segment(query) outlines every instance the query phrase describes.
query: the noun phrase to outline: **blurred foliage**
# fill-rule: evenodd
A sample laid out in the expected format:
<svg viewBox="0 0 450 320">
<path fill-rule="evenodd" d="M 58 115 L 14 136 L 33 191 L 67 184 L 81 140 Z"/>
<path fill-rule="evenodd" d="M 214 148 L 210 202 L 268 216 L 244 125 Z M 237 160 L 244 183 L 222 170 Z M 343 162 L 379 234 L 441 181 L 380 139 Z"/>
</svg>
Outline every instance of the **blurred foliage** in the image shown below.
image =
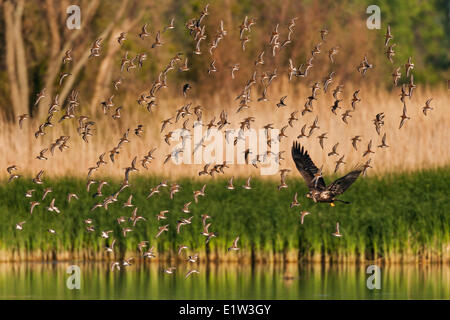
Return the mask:
<svg viewBox="0 0 450 320">
<path fill-rule="evenodd" d="M 444 0 L 404 0 L 396 1 L 380 0 L 308 1 L 288 0 L 284 1 L 226 0 L 211 1 L 209 8 L 210 14 L 202 21 L 206 26 L 207 39 L 202 42 L 203 55 L 198 56 L 193 54 L 195 43 L 184 25 L 190 18 L 198 18 L 208 0 L 188 0 L 184 1 L 168 0 L 163 2 L 144 4 L 131 0 L 127 18 L 135 18 L 138 12 L 144 13 L 136 27 L 129 31 L 128 37 L 114 61 L 113 77 L 120 75 L 120 59 L 127 50 L 133 55 L 146 51 L 149 56 L 142 69 L 135 70 L 134 81 L 123 86 L 128 97 L 135 99 L 136 95 L 147 90 L 163 68 L 177 52 L 182 52 L 189 58 L 190 72 L 174 72 L 168 75 L 168 83 L 176 83 L 172 88 L 178 89 L 186 80 L 193 84 L 192 95 L 215 94 L 233 89 L 238 91 L 252 74 L 256 56 L 263 48 L 267 51 L 265 57 L 266 63 L 261 71 L 272 71 L 276 66 L 280 73 L 286 71 L 289 57 L 298 65 L 306 62 L 314 45 L 320 41 L 319 31 L 325 27 L 331 32 L 322 48 L 322 54 L 316 59 L 310 77 L 315 80 L 321 79 L 333 69 L 342 81 L 360 82 L 362 77 L 355 69 L 366 53 L 376 68 L 365 79 L 378 87 L 392 88 L 390 75 L 394 66 L 403 66 L 409 56 L 413 56 L 415 82 L 433 85 L 443 84 L 450 77 L 449 2 Z M 44 8 L 41 2 L 27 1 L 23 22 L 23 34 L 26 47 L 28 74 L 30 85 L 30 101 L 34 101 L 36 93 L 42 91 L 44 75 L 49 64 L 51 38 Z M 88 26 L 82 26 L 83 36 L 73 46 L 77 46 L 87 38 L 91 44 L 103 30 L 120 5 L 121 1 L 101 1 L 92 21 Z M 292 44 L 282 49 L 275 58 L 271 56 L 267 43 L 275 24 L 279 23 L 280 41 L 287 37 L 287 24 L 292 17 L 298 17 Z M 9 102 L 8 78 L 5 68 L 5 45 L 3 13 L 0 6 L 0 108 L 8 108 Z M 85 103 L 92 95 L 92 84 L 96 79 L 99 63 L 90 63 L 78 76 L 74 85 L 81 93 Z M 367 17 L 366 8 L 372 4 L 380 5 L 381 10 L 382 30 L 368 30 L 365 25 Z M 239 37 L 239 26 L 246 16 L 257 18 L 257 22 L 249 34 L 250 39 L 246 51 L 242 52 Z M 384 56 L 384 32 L 390 23 L 394 37 L 393 42 L 397 43 L 393 67 Z M 222 19 L 229 34 L 221 41 L 212 58 L 207 51 Z M 155 33 L 165 27 L 171 17 L 175 18 L 175 29 L 163 34 L 164 47 L 150 49 Z M 62 42 L 70 36 L 72 31 L 65 29 L 65 12 L 58 19 Z M 330 65 L 326 53 L 330 46 L 340 46 L 335 65 Z M 236 81 L 230 81 L 229 67 L 238 62 L 242 66 Z M 142 41 L 137 35 L 142 26 L 147 21 L 151 36 Z M 213 76 L 213 82 L 206 71 L 212 59 L 216 60 L 217 71 Z M 82 15 L 89 1 L 72 1 L 81 6 Z M 80 55 L 74 54 L 74 62 Z M 56 8 L 59 14 L 62 8 Z M 305 80 L 296 79 L 297 83 Z"/>
<path fill-rule="evenodd" d="M 443 75 L 449 78 L 450 62 L 450 2 L 445 0 L 435 0 L 425 1 L 421 0 L 401 1 L 377 0 L 371 0 L 366 3 L 379 5 L 381 9 L 381 17 L 383 25 L 389 24 L 394 34 L 394 39 L 391 40 L 397 43 L 396 52 L 396 58 L 400 61 L 406 61 L 409 56 L 413 56 L 416 63 L 414 73 L 416 82 L 427 82 L 431 84 L 435 84 L 443 81 Z"/>
</svg>

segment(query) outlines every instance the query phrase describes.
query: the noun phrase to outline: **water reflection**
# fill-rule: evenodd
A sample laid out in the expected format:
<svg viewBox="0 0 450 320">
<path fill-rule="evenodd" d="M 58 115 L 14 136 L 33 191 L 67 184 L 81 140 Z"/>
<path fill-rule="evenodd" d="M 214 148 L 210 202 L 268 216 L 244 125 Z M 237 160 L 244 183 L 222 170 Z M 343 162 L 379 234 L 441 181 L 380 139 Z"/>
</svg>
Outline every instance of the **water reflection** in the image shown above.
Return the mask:
<svg viewBox="0 0 450 320">
<path fill-rule="evenodd" d="M 170 275 L 163 272 L 167 265 L 159 265 L 155 263 L 137 264 L 120 271 L 111 272 L 109 263 L 2 263 L 0 267 L 0 299 L 450 299 L 450 269 L 448 265 L 403 265 L 381 266 L 381 290 L 371 290 L 367 288 L 366 281 L 369 276 L 366 272 L 367 265 L 284 264 L 246 265 L 229 263 L 223 264 L 178 265 L 175 274 Z M 69 290 L 65 284 L 69 276 L 65 271 L 71 264 L 77 264 L 81 270 L 81 290 Z M 190 278 L 184 279 L 186 272 L 192 267 L 198 269 L 201 274 L 192 274 Z"/>
</svg>

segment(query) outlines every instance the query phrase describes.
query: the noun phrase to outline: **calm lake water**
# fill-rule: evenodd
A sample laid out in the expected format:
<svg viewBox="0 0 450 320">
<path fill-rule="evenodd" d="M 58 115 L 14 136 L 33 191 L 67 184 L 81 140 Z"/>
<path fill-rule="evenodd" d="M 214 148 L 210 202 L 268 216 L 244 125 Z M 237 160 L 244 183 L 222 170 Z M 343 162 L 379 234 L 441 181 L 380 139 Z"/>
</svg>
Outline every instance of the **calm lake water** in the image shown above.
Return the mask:
<svg viewBox="0 0 450 320">
<path fill-rule="evenodd" d="M 371 275 L 366 273 L 367 266 L 323 266 L 319 264 L 256 265 L 256 266 L 233 264 L 211 265 L 194 265 L 200 272 L 185 280 L 184 276 L 188 270 L 186 265 L 179 265 L 173 275 L 162 272 L 167 265 L 159 265 L 154 263 L 129 266 L 125 270 L 110 272 L 109 263 L 0 263 L 0 299 L 450 299 L 450 269 L 448 265 L 409 265 L 381 266 L 380 289 L 367 289 L 367 278 Z M 70 290 L 66 284 L 69 275 L 66 269 L 71 265 L 78 265 L 80 269 L 81 288 Z"/>
</svg>

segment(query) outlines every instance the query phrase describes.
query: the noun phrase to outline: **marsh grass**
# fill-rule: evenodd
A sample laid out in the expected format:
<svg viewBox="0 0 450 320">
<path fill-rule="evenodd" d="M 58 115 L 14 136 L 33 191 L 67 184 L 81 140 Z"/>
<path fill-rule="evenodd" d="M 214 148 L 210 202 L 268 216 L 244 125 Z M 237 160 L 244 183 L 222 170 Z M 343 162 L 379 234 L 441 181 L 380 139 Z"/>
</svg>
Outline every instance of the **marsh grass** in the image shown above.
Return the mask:
<svg viewBox="0 0 450 320">
<path fill-rule="evenodd" d="M 225 188 L 227 181 L 222 177 L 206 182 L 206 196 L 190 206 L 191 214 L 182 213 L 181 209 L 186 202 L 193 200 L 192 192 L 201 188 L 203 182 L 182 178 L 177 180 L 182 190 L 170 201 L 167 187 L 160 193 L 146 200 L 150 189 L 162 180 L 156 177 L 144 178 L 137 176 L 130 181 L 132 186 L 121 193 L 118 202 L 110 205 L 107 211 L 102 207 L 91 212 L 90 208 L 100 200 L 92 198 L 94 187 L 88 195 L 83 180 L 76 178 L 47 179 L 44 186 L 50 186 L 54 189 L 29 216 L 29 201 L 41 199 L 43 187 L 34 185 L 30 181 L 23 179 L 10 183 L 2 182 L 0 189 L 0 247 L 2 260 L 60 260 L 79 259 L 86 260 L 109 259 L 104 253 L 104 247 L 112 241 L 100 238 L 100 230 L 113 230 L 116 240 L 116 259 L 125 256 L 138 257 L 137 247 L 138 241 L 147 240 L 155 247 L 159 259 L 176 259 L 177 245 L 184 244 L 189 247 L 188 254 L 199 252 L 202 260 L 229 261 L 351 261 L 378 260 L 386 262 L 411 261 L 427 261 L 442 262 L 449 261 L 450 236 L 450 208 L 448 201 L 450 171 L 448 167 L 443 169 L 420 171 L 409 174 L 388 174 L 382 177 L 365 177 L 357 181 L 341 198 L 350 202 L 350 206 L 338 203 L 335 208 L 325 204 L 316 204 L 303 196 L 307 191 L 304 181 L 293 175 L 287 177 L 289 188 L 278 191 L 276 181 L 253 179 L 251 191 L 241 187 L 245 182 L 245 178 L 236 178 L 235 189 L 230 191 Z M 133 195 L 133 204 L 139 208 L 138 213 L 146 218 L 147 222 L 139 221 L 134 229 L 124 238 L 120 231 L 128 222 L 119 226 L 115 219 L 120 216 L 130 216 L 133 208 L 121 208 L 131 191 Z M 211 230 L 218 234 L 206 248 L 202 233 L 201 214 L 211 215 Z M 191 225 L 182 227 L 180 234 L 176 233 L 176 220 L 194 215 Z M 103 193 L 109 195 L 117 190 L 121 181 L 111 178 Z M 241 251 L 227 254 L 226 250 L 239 234 Z M 45 209 L 53 197 L 61 212 L 60 216 Z M 92 218 L 96 231 L 88 234 L 83 221 L 87 218 Z M 154 238 L 159 226 L 169 223 L 169 230 L 158 239 Z M 160 210 L 170 210 L 167 220 L 158 222 L 155 217 Z M 290 209 L 289 205 L 296 191 L 299 195 L 300 207 Z M 80 199 L 67 204 L 66 198 L 68 191 L 77 193 Z M 332 237 L 336 222 L 340 222 L 342 238 Z M 305 217 L 305 223 L 301 226 L 299 213 L 302 209 L 313 213 Z M 24 198 L 25 191 L 32 188 L 37 189 L 32 199 Z M 15 223 L 27 220 L 22 231 L 15 230 Z M 45 231 L 49 228 L 56 229 L 57 235 L 51 235 Z M 325 178 L 329 183 L 335 176 Z"/>
</svg>

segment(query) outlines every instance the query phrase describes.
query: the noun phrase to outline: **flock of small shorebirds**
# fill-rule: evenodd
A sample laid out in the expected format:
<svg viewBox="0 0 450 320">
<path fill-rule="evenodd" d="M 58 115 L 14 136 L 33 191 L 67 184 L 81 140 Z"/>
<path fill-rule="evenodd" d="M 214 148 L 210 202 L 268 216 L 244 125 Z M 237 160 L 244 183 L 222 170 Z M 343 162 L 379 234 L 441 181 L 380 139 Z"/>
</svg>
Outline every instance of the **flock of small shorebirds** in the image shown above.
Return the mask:
<svg viewBox="0 0 450 320">
<path fill-rule="evenodd" d="M 139 96 L 137 102 L 151 112 L 153 107 L 157 107 L 156 95 L 159 90 L 167 87 L 166 76 L 168 72 L 178 67 L 179 72 L 189 72 L 188 58 L 182 58 L 182 53 L 178 53 L 163 69 L 149 91 Z M 295 77 L 306 78 L 316 56 L 321 53 L 320 47 L 325 43 L 328 32 L 325 28 L 320 31 L 321 42 L 315 45 L 307 62 L 295 68 L 290 58 L 287 73 L 290 81 Z M 194 55 L 202 54 L 201 42 L 206 39 L 205 28 L 201 21 L 209 14 L 207 4 L 198 17 L 187 21 L 186 26 L 195 43 Z M 410 77 L 409 84 L 401 86 L 400 100 L 403 104 L 399 130 L 408 119 L 405 97 L 411 98 L 415 87 L 412 72 L 414 65 L 411 56 L 404 66 L 406 77 Z M 285 40 L 281 41 L 277 23 L 274 28 L 268 43 L 269 52 L 274 56 L 284 47 L 291 43 L 297 18 L 292 18 L 287 25 L 288 32 Z M 119 193 L 129 186 L 129 174 L 138 171 L 136 155 L 129 167 L 125 168 L 125 178 L 118 191 L 93 206 L 91 211 L 101 207 L 107 210 L 109 205 L 118 201 Z M 240 101 L 237 113 L 249 108 L 252 87 L 258 83 L 256 69 L 236 99 Z M 100 154 L 98 162 L 88 170 L 87 193 L 92 184 L 99 183 L 94 198 L 103 197 L 102 188 L 109 182 L 92 180 L 91 176 L 101 165 L 106 165 L 105 153 Z M 207 74 L 216 72 L 214 53 L 220 42 L 227 34 L 222 20 L 209 48 L 209 52 L 212 58 Z M 126 52 L 121 61 L 120 69 L 127 72 L 142 66 L 147 57 L 147 53 L 140 53 L 131 59 Z M 45 134 L 45 128 L 54 126 L 51 120 L 60 107 L 57 93 L 50 105 L 45 123 L 41 124 L 35 134 L 36 139 Z M 53 156 L 56 147 L 62 152 L 69 147 L 68 143 L 70 136 L 61 136 L 47 148 L 43 149 L 36 158 L 40 160 L 47 160 L 46 153 L 50 152 Z M 77 132 L 86 143 L 93 132 L 94 121 L 83 115 L 79 115 Z M 76 110 L 79 106 L 78 93 L 74 88 L 68 98 L 65 112 L 58 122 L 74 118 Z M 129 218 L 124 216 L 117 218 L 117 223 L 121 225 L 129 220 L 130 226 L 121 228 L 124 237 L 133 230 L 138 221 L 146 221 L 145 217 L 138 215 L 136 206 Z M 262 87 L 262 96 L 256 101 L 268 101 L 267 90 L 274 79 L 278 77 L 276 67 L 272 73 L 262 72 L 259 81 Z M 250 40 L 251 27 L 256 23 L 256 19 L 247 17 L 239 27 L 242 51 Z M 173 117 L 162 121 L 161 134 L 175 117 L 175 122 L 192 114 L 190 102 L 179 109 Z M 302 116 L 309 112 L 313 112 L 313 104 L 320 89 L 320 82 L 315 82 L 312 86 L 312 91 L 301 112 Z M 169 185 L 166 180 L 151 189 L 147 199 L 160 192 L 160 188 L 169 187 L 171 200 L 180 189 L 180 185 L 176 183 Z M 393 64 L 393 60 L 395 43 L 389 43 L 394 38 L 388 25 L 385 37 L 386 57 Z M 224 169 L 229 167 L 226 162 L 210 167 L 209 163 L 197 175 L 211 175 L 224 173 Z M 216 127 L 219 131 L 228 124 L 227 113 L 223 110 L 220 114 L 218 123 L 214 118 L 205 126 L 209 129 Z M 360 90 L 356 90 L 351 101 L 351 109 L 346 110 L 340 117 L 347 124 L 352 112 L 356 112 L 356 106 L 361 100 L 358 96 Z M 114 162 L 123 144 L 129 142 L 129 128 L 119 140 L 118 144 L 109 153 L 110 161 Z M 246 163 L 256 167 L 270 155 L 271 151 L 250 159 L 251 149 L 246 149 L 245 154 Z M 150 241 L 141 241 L 137 246 L 143 258 L 155 258 L 154 246 L 146 250 Z M 157 32 L 151 48 L 161 47 L 164 43 L 161 37 L 165 32 L 174 28 L 174 18 L 169 25 Z M 336 115 L 342 101 L 339 97 L 344 85 L 338 84 L 332 93 L 335 101 L 330 110 Z M 202 214 L 203 233 L 207 243 L 217 235 L 209 230 L 211 223 L 206 223 L 210 216 Z M 308 132 L 306 123 L 301 129 L 298 139 L 311 137 L 312 133 L 319 128 L 317 115 Z M 288 124 L 281 129 L 277 140 L 287 137 L 285 130 L 299 120 L 296 116 L 299 111 L 294 111 L 289 117 Z M 52 191 L 52 187 L 46 187 L 41 198 L 30 202 L 30 215 Z M 241 122 L 239 136 L 235 137 L 234 144 L 240 139 L 245 139 L 240 133 L 249 128 L 255 117 L 247 117 Z M 364 76 L 373 67 L 366 55 L 356 70 Z M 111 271 L 132 265 L 133 257 L 111 263 Z M 90 59 L 101 55 L 102 38 L 98 38 L 92 45 Z M 140 161 L 143 168 L 147 169 L 153 158 L 156 148 L 152 148 Z M 384 114 L 379 112 L 373 121 L 377 134 L 380 135 L 383 124 Z M 10 182 L 20 177 L 17 164 L 7 167 Z M 318 170 L 312 163 L 312 181 L 317 188 L 317 183 L 322 177 L 322 169 Z M 113 105 L 113 95 L 100 104 L 106 116 Z M 191 224 L 193 216 L 177 220 L 177 233 L 181 232 L 181 227 Z M 326 93 L 336 73 L 332 71 L 323 82 L 323 91 Z M 289 169 L 282 169 L 279 190 L 288 187 L 285 180 Z M 329 63 L 334 63 L 334 57 L 339 51 L 339 47 L 335 46 L 328 50 Z M 205 196 L 206 183 L 202 189 L 193 191 L 194 201 L 198 202 L 200 196 Z M 46 209 L 51 212 L 60 213 L 54 197 Z M 42 169 L 31 182 L 42 186 L 44 172 Z M 393 82 L 396 87 L 401 75 L 399 65 L 392 74 Z M 193 109 L 197 121 L 201 121 L 203 108 L 199 105 Z M 264 65 L 264 49 L 256 58 L 254 66 Z M 164 164 L 184 151 L 180 149 L 168 154 L 165 158 Z M 72 62 L 71 49 L 63 57 L 63 67 Z M 187 134 L 182 136 L 183 142 L 190 137 L 187 118 L 182 127 Z M 87 232 L 95 232 L 92 219 L 85 219 Z M 431 109 L 432 97 L 426 101 L 423 111 L 425 117 Z M 138 36 L 143 40 L 150 35 L 145 24 Z M 160 226 L 155 238 L 159 237 L 169 229 L 169 224 Z M 235 80 L 235 73 L 239 71 L 240 65 L 235 63 L 231 67 L 231 78 Z M 186 263 L 195 263 L 198 259 L 198 254 L 187 255 Z M 371 139 L 363 154 L 363 158 L 373 153 Z M 116 240 L 112 239 L 110 245 L 104 248 L 106 253 L 113 253 Z M 117 40 L 120 46 L 126 41 L 127 33 L 122 31 Z M 238 250 L 238 235 L 228 249 L 229 252 Z M 361 141 L 361 136 L 357 135 L 351 139 L 353 148 L 357 151 L 357 143 Z M 163 210 L 156 217 L 158 221 L 167 219 L 168 210 Z M 186 99 L 191 85 L 187 83 L 182 87 L 182 94 Z M 37 96 L 35 108 L 45 96 L 45 87 Z M 277 110 L 286 106 L 286 95 L 276 104 Z M 324 140 L 328 137 L 326 132 L 317 136 L 322 150 Z M 337 142 L 327 156 L 339 156 Z M 117 92 L 124 78 L 120 77 L 112 83 Z M 139 138 L 145 130 L 140 123 L 134 131 Z M 112 115 L 113 120 L 120 118 L 122 107 L 118 107 Z M 59 82 L 60 86 L 66 77 L 72 76 L 69 72 L 61 72 Z M 378 148 L 388 148 L 385 132 Z M 133 208 L 131 193 L 128 199 L 123 205 L 124 208 Z M 190 213 L 191 200 L 182 207 L 182 213 Z M 343 154 L 336 162 L 335 173 L 344 162 Z M 109 239 L 112 230 L 101 231 L 102 239 Z M 28 114 L 19 115 L 19 125 L 21 129 Z M 296 192 L 290 208 L 300 206 Z M 361 169 L 363 176 L 370 165 L 370 157 Z M 164 135 L 165 142 L 169 145 L 173 130 Z M 79 197 L 74 193 L 68 193 L 67 203 Z M 338 237 L 342 236 L 337 222 L 335 231 L 332 235 Z M 14 226 L 18 230 L 22 230 L 26 221 L 21 221 Z M 226 187 L 229 191 L 234 189 L 233 176 Z M 170 266 L 163 271 L 169 274 L 175 273 L 175 267 Z M 272 154 L 278 161 L 283 160 L 282 151 L 277 154 Z M 182 255 L 187 246 L 179 245 L 178 255 Z M 185 276 L 186 280 L 192 273 L 200 273 L 195 269 L 190 269 Z M 26 192 L 25 197 L 32 198 L 35 188 Z M 251 175 L 243 188 L 251 189 Z M 301 225 L 308 212 L 300 211 Z M 264 127 L 267 133 L 274 125 L 269 123 Z M 267 136 L 267 146 L 275 141 Z M 51 234 L 58 234 L 53 228 L 46 230 Z M 322 202 L 318 198 L 312 197 L 315 201 Z M 297 165 L 303 176 L 302 168 Z M 333 198 L 329 202 L 339 201 Z M 301 156 L 308 156 L 302 151 Z"/>
</svg>

